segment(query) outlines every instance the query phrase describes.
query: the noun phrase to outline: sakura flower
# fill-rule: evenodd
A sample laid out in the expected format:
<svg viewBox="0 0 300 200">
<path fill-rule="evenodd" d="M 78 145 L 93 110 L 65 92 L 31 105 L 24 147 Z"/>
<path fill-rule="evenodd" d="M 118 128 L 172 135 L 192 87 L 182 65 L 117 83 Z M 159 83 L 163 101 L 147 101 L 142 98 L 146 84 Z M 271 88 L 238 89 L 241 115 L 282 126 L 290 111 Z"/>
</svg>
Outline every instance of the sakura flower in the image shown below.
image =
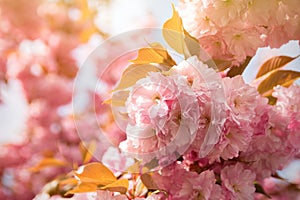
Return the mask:
<svg viewBox="0 0 300 200">
<path fill-rule="evenodd" d="M 166 148 L 164 151 L 168 152 L 183 151 L 192 140 L 197 130 L 199 112 L 196 94 L 192 90 L 184 77 L 176 75 L 168 76 L 164 76 L 160 73 L 150 73 L 148 77 L 140 80 L 132 87 L 126 103 L 126 106 L 130 122 L 126 129 L 127 139 L 120 144 L 120 148 L 128 152 L 137 153 L 148 153 L 157 151 L 161 148 Z"/>
<path fill-rule="evenodd" d="M 270 22 L 271 19 L 274 14 L 274 10 L 275 12 L 278 7 L 278 3 L 276 1 L 272 0 L 261 1 L 259 0 L 250 0 L 248 4 L 248 8 L 245 14 L 246 14 L 246 20 L 250 22 L 252 24 L 262 25 L 267 24 L 272 24 L 274 23 Z"/>
<path fill-rule="evenodd" d="M 203 63 L 195 56 L 181 62 L 170 70 L 171 74 L 179 74 L 185 77 L 197 95 L 198 105 L 200 113 L 200 117 L 198 126 L 198 130 L 194 142 L 191 144 L 190 151 L 192 150 L 200 153 L 199 155 L 202 157 L 206 156 L 212 149 L 214 145 L 218 142 L 221 134 L 221 129 L 225 120 L 226 111 L 225 113 L 226 104 L 224 103 L 225 99 L 225 95 L 223 90 L 222 81 L 220 75 L 214 70 Z"/>
<path fill-rule="evenodd" d="M 115 200 L 127 200 L 129 199 L 125 196 L 127 195 L 114 195 L 113 192 L 100 190 L 98 191 L 97 192 L 97 196 L 95 200 L 108 200 L 106 199 Z"/>
<path fill-rule="evenodd" d="M 276 110 L 278 114 L 282 116 L 286 123 L 289 130 L 289 134 L 287 134 L 288 140 L 293 146 L 293 147 L 298 149 L 300 144 L 300 136 L 299 132 L 300 128 L 300 108 L 299 106 L 300 102 L 299 98 L 295 98 L 300 96 L 300 87 L 297 85 L 293 85 L 288 88 L 287 88 L 280 86 L 276 87 L 274 92 L 273 95 L 278 99 L 276 103 Z"/>
<path fill-rule="evenodd" d="M 240 152 L 247 150 L 249 144 L 251 140 L 251 132 L 247 131 L 242 131 L 236 124 L 234 127 L 233 123 L 229 122 L 225 124 L 227 131 L 222 135 L 220 140 L 215 146 L 211 153 L 208 156 L 212 162 L 213 159 L 219 160 L 219 156 L 225 160 L 231 159 L 235 157 L 238 157 Z"/>
<path fill-rule="evenodd" d="M 224 190 L 226 197 L 226 199 L 254 199 L 253 195 L 255 191 L 254 182 L 256 177 L 255 173 L 250 170 L 245 168 L 243 164 L 239 163 L 236 164 L 231 166 L 227 166 L 222 169 L 221 174 L 222 186 Z"/>
<path fill-rule="evenodd" d="M 223 95 L 221 94 L 223 93 L 219 94 L 215 91 L 219 87 L 221 87 L 221 78 L 219 74 L 212 68 L 209 68 L 209 66 L 205 64 L 201 61 L 199 59 L 197 56 L 193 56 L 185 60 L 184 60 L 177 65 L 178 66 L 173 66 L 170 71 L 171 74 L 178 74 L 185 77 L 192 89 L 197 92 L 200 92 L 206 89 L 206 90 L 211 93 L 213 92 L 217 93 L 213 95 Z"/>
<path fill-rule="evenodd" d="M 262 32 L 258 30 L 253 27 L 249 28 L 244 28 L 241 30 L 236 29 L 231 27 L 228 28 L 223 31 L 222 30 L 222 35 L 228 47 L 228 51 L 232 56 L 233 54 L 234 58 L 237 62 L 241 62 L 245 60 L 247 56 L 254 56 L 258 48 L 264 46 L 264 42 L 262 38 L 261 37 Z"/>
<path fill-rule="evenodd" d="M 251 169 L 257 173 L 257 179 L 260 180 L 264 178 L 268 177 L 277 170 L 283 168 L 291 159 L 295 154 L 295 149 L 291 147 L 287 139 L 290 132 L 285 124 L 286 120 L 271 110 L 269 110 L 268 116 L 263 116 L 262 118 L 264 126 L 260 126 L 261 130 L 254 129 L 255 131 L 252 137 L 252 141 L 251 141 L 247 150 L 241 153 L 240 157 L 242 161 L 248 162 Z"/>
<path fill-rule="evenodd" d="M 199 38 L 199 43 L 212 58 L 218 60 L 233 60 L 233 55 L 229 53 L 228 46 L 225 40 L 221 34 L 221 32 L 218 33 L 214 35 L 206 35 L 202 37 Z"/>
<path fill-rule="evenodd" d="M 237 19 L 235 18 L 240 18 L 247 8 L 248 2 L 248 0 L 242 0 L 232 1 L 228 0 L 222 1 L 224 0 L 219 0 L 215 1 L 209 0 L 210 1 L 206 1 L 205 10 L 209 17 L 210 18 L 211 18 L 213 22 L 217 24 L 218 26 L 223 27 L 229 24 L 231 21 Z"/>
<path fill-rule="evenodd" d="M 213 172 L 209 170 L 203 172 L 199 174 L 182 169 L 179 165 L 174 164 L 164 169 L 160 173 L 156 173 L 153 175 L 153 179 L 160 189 L 161 188 L 166 191 L 170 198 L 175 200 L 184 199 L 221 199 L 221 191 L 215 183 L 215 177 Z"/>
<path fill-rule="evenodd" d="M 239 153 L 248 150 L 249 145 L 251 141 L 254 129 L 258 127 L 257 124 L 262 123 L 261 114 L 267 111 L 265 108 L 267 107 L 267 99 L 262 98 L 256 90 L 255 88 L 249 85 L 244 82 L 241 76 L 236 76 L 232 78 L 223 78 L 223 85 L 227 103 L 226 112 L 225 122 L 222 127 L 222 133 L 218 142 L 208 156 L 211 162 L 220 158 L 226 159 L 231 159 L 239 156 Z"/>
<path fill-rule="evenodd" d="M 204 1 L 195 0 L 193 1 L 180 1 L 178 6 L 180 11 L 181 11 L 180 14 L 183 20 L 184 27 L 188 30 L 190 30 L 191 35 L 196 36 L 196 38 L 199 34 L 203 35 L 210 34 L 215 34 L 217 31 L 217 27 L 207 15 L 204 8 Z M 192 13 L 193 15 L 190 14 Z M 194 23 L 197 22 L 199 23 Z"/>
<path fill-rule="evenodd" d="M 288 182 L 287 181 L 274 178 L 268 178 L 264 180 L 262 184 L 266 192 L 271 198 L 276 200 L 293 199 L 299 199 L 300 197 L 299 189 L 299 185 L 295 184 L 291 184 Z M 267 198 L 263 195 L 256 195 L 258 196 L 256 199 L 262 200 Z"/>
<path fill-rule="evenodd" d="M 134 160 L 130 158 L 127 158 L 124 154 L 120 153 L 118 149 L 113 147 L 109 147 L 102 157 L 102 162 L 111 169 L 114 170 L 116 170 L 120 172 L 127 170 L 127 168 L 134 164 Z"/>
<path fill-rule="evenodd" d="M 206 1 L 200 0 L 195 0 L 191 1 L 181 0 L 178 7 L 179 14 L 183 19 L 184 26 L 191 35 L 198 39 L 200 44 L 209 54 L 213 59 L 231 62 L 231 66 L 237 66 L 244 62 L 247 56 L 253 56 L 259 47 L 267 46 L 278 47 L 284 44 L 290 40 L 299 40 L 300 30 L 299 21 L 299 6 L 295 5 L 299 2 L 295 0 L 278 1 L 272 0 L 263 1 L 255 0 L 239 0 L 235 1 L 225 0 L 210 0 Z"/>
<path fill-rule="evenodd" d="M 230 118 L 234 121 L 238 123 L 243 131 L 245 131 L 249 128 L 247 126 L 253 119 L 254 121 L 257 114 L 256 109 L 260 104 L 260 101 L 264 101 L 264 105 L 267 105 L 267 99 L 262 98 L 255 88 L 245 83 L 241 75 L 230 78 L 223 78 L 224 88 L 226 96 L 227 102 L 230 108 Z"/>
</svg>

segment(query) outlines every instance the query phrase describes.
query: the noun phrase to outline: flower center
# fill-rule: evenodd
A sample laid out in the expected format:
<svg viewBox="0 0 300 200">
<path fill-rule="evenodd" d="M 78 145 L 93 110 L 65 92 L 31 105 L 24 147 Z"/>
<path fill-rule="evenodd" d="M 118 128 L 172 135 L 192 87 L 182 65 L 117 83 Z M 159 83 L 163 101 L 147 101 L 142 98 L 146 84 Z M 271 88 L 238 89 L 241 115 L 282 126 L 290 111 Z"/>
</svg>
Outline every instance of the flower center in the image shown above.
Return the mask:
<svg viewBox="0 0 300 200">
<path fill-rule="evenodd" d="M 160 94 L 157 93 L 153 95 L 152 99 L 155 104 L 158 104 L 160 102 L 161 98 Z"/>
</svg>

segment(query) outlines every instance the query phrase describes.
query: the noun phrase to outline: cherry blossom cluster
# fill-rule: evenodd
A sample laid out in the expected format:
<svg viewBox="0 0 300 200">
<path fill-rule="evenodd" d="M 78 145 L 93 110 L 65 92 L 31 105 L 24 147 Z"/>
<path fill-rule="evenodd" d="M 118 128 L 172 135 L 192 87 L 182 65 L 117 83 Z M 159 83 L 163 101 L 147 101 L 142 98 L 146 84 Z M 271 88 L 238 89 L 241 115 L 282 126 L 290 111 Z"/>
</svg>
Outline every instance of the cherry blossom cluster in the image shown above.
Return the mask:
<svg viewBox="0 0 300 200">
<path fill-rule="evenodd" d="M 277 48 L 291 40 L 299 40 L 300 33 L 299 2 L 296 0 L 269 0 L 265 1 L 255 0 L 239 0 L 235 1 L 227 0 L 210 0 L 206 1 L 200 0 L 181 0 L 178 7 L 179 12 L 183 20 L 184 27 L 195 37 L 199 40 L 200 45 L 216 60 L 231 61 L 233 65 L 237 65 L 243 62 L 247 56 L 253 57 L 259 47 L 269 46 Z"/>
<path fill-rule="evenodd" d="M 126 152 L 143 154 L 158 151 L 163 148 L 169 159 L 173 158 L 171 152 L 182 152 L 182 148 L 186 151 L 181 158 L 166 168 L 154 174 L 153 180 L 161 190 L 165 191 L 170 199 L 192 199 L 198 197 L 205 199 L 254 199 L 255 182 L 260 183 L 266 178 L 270 177 L 278 170 L 283 168 L 299 151 L 299 130 L 300 126 L 299 107 L 299 98 L 300 86 L 294 85 L 289 88 L 279 87 L 275 89 L 274 96 L 278 98 L 275 106 L 269 105 L 267 98 L 262 97 L 253 86 L 246 84 L 241 76 L 236 76 L 232 78 L 223 78 L 215 71 L 204 64 L 195 57 L 191 57 L 170 69 L 166 77 L 159 72 L 150 73 L 148 77 L 140 80 L 131 88 L 126 104 L 129 119 L 129 123 L 126 131 L 127 139 L 120 144 L 120 148 Z M 160 152 L 156 158 L 163 162 L 165 158 Z M 144 155 L 143 159 L 148 159 Z"/>
<path fill-rule="evenodd" d="M 75 194 L 72 199 L 90 198 L 95 199 L 145 199 L 150 200 L 163 199 L 265 199 L 269 193 L 275 198 L 285 197 L 294 198 L 299 197 L 297 182 L 292 186 L 278 177 L 277 170 L 283 169 L 293 158 L 299 154 L 300 112 L 300 98 L 294 98 L 300 95 L 300 86 L 294 85 L 287 88 L 280 86 L 275 87 L 273 94 L 277 99 L 276 105 L 269 105 L 267 98 L 260 96 L 255 87 L 245 83 L 241 76 L 230 77 L 223 77 L 217 72 L 200 61 L 195 56 L 183 61 L 166 72 L 150 72 L 147 77 L 141 79 L 129 88 L 129 95 L 124 105 L 127 115 L 126 139 L 120 143 L 119 148 L 108 148 L 101 161 L 118 174 L 134 164 L 134 159 L 129 156 L 133 155 L 148 163 L 156 159 L 161 167 L 151 173 L 151 186 L 143 182 L 133 174 L 129 173 L 125 176 L 130 182 L 128 193 L 124 194 L 118 194 L 108 191 L 100 191 L 82 194 Z M 143 185 L 150 188 L 155 189 L 156 192 L 145 197 L 147 190 Z M 37 200 L 50 197 L 49 194 L 43 193 L 36 197 Z M 265 194 L 257 188 L 263 187 L 267 190 Z M 54 196 L 50 199 L 62 199 L 58 196 Z M 277 195 L 276 190 L 281 191 Z"/>
</svg>

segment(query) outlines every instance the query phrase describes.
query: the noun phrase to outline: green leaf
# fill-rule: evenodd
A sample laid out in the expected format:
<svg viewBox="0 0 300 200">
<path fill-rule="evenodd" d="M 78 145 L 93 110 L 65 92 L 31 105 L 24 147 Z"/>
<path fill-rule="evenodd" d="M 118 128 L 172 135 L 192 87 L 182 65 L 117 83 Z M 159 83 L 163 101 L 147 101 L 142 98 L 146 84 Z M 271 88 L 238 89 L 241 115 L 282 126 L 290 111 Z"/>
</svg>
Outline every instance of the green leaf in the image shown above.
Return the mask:
<svg viewBox="0 0 300 200">
<path fill-rule="evenodd" d="M 274 86 L 281 85 L 287 87 L 291 85 L 294 81 L 300 77 L 300 72 L 289 70 L 279 70 L 272 73 L 265 79 L 259 84 L 258 89 L 259 93 L 263 95 L 264 96 L 269 96 L 272 94 Z"/>
<path fill-rule="evenodd" d="M 268 73 L 280 68 L 284 67 L 284 66 L 300 56 L 300 55 L 295 57 L 283 56 L 277 56 L 270 59 L 263 63 L 258 72 L 256 78 L 258 78 Z"/>
<path fill-rule="evenodd" d="M 134 64 L 132 65 L 130 65 L 123 73 L 120 81 L 116 88 L 112 91 L 122 90 L 127 88 L 133 85 L 139 80 L 148 76 L 149 72 L 158 72 L 162 71 L 157 67 L 149 64 L 140 65 Z"/>
</svg>

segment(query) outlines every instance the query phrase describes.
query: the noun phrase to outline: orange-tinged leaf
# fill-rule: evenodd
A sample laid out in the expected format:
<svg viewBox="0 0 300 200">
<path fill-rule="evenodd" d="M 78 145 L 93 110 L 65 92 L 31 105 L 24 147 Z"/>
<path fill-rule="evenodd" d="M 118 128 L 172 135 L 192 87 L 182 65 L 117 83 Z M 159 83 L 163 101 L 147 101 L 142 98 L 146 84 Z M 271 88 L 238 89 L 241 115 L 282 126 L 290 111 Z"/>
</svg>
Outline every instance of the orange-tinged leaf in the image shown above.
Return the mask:
<svg viewBox="0 0 300 200">
<path fill-rule="evenodd" d="M 281 85 L 287 87 L 291 85 L 294 81 L 300 77 L 300 72 L 289 70 L 279 70 L 272 73 L 265 79 L 259 84 L 258 89 L 259 93 L 263 95 L 264 96 L 269 96 L 272 94 L 274 86 Z"/>
<path fill-rule="evenodd" d="M 157 67 L 152 65 L 146 64 L 142 65 L 130 65 L 123 73 L 120 81 L 116 88 L 112 91 L 115 91 L 125 89 L 133 85 L 139 80 L 148 76 L 149 72 L 160 72 L 160 69 Z"/>
<path fill-rule="evenodd" d="M 66 166 L 67 164 L 66 162 L 53 158 L 44 158 L 44 159 L 40 161 L 37 165 L 29 169 L 32 170 L 30 171 L 37 172 L 47 167 L 59 167 Z"/>
<path fill-rule="evenodd" d="M 166 21 L 163 26 L 163 36 L 166 41 L 169 45 L 171 47 L 176 51 L 181 54 L 184 54 L 185 58 L 191 57 L 191 56 L 195 55 L 199 56 L 200 51 L 200 47 L 199 43 L 197 39 L 193 37 L 184 29 L 182 21 L 178 13 L 175 9 L 174 5 L 172 5 L 173 14 L 171 18 Z"/>
<path fill-rule="evenodd" d="M 134 60 L 130 60 L 135 64 L 149 64 L 151 63 L 164 64 L 164 65 L 172 67 L 172 66 L 176 65 L 175 61 L 171 58 L 166 49 L 165 49 L 160 45 L 155 44 L 148 48 L 145 48 L 139 49 L 138 53 L 138 57 Z"/>
<path fill-rule="evenodd" d="M 284 56 L 276 56 L 272 58 L 263 63 L 258 72 L 256 78 L 258 78 L 268 73 L 273 71 L 274 70 L 284 67 L 285 65 L 289 63 L 295 59 L 299 57 L 299 56 L 294 57 Z"/>
<path fill-rule="evenodd" d="M 277 98 L 272 96 L 265 96 L 267 97 L 269 101 L 268 100 L 268 104 L 273 105 L 275 105 L 277 101 Z"/>
<path fill-rule="evenodd" d="M 182 21 L 178 13 L 175 9 L 174 5 L 172 5 L 173 13 L 172 17 L 164 23 L 163 28 L 163 35 L 168 44 L 175 50 L 179 53 L 183 54 L 185 53 L 184 48 L 184 32 L 183 28 Z"/>
<path fill-rule="evenodd" d="M 112 183 L 102 187 L 100 189 L 104 190 L 105 189 L 106 189 L 113 192 L 119 192 L 123 194 L 125 194 L 127 192 L 129 184 L 129 181 L 126 179 L 120 179 Z"/>
<path fill-rule="evenodd" d="M 74 173 L 77 178 L 82 182 L 90 183 L 94 183 L 98 185 L 106 185 L 114 182 L 115 180 L 116 182 L 116 178 L 112 172 L 106 167 L 102 164 L 98 162 L 93 162 L 95 163 L 90 163 L 82 166 L 75 172 Z"/>
<path fill-rule="evenodd" d="M 82 182 L 73 189 L 67 192 L 65 195 L 73 194 L 78 193 L 80 193 L 93 192 L 97 190 L 97 184 L 93 183 L 90 183 Z"/>
<path fill-rule="evenodd" d="M 164 48 L 160 43 L 156 42 L 153 42 L 149 44 L 150 47 L 155 48 L 164 49 Z"/>
<path fill-rule="evenodd" d="M 95 141 L 91 141 L 89 144 L 85 144 L 81 142 L 79 147 L 82 155 L 82 159 L 84 164 L 89 162 L 93 157 L 94 152 L 95 153 L 97 146 L 97 145 Z"/>
<path fill-rule="evenodd" d="M 78 180 L 72 177 L 68 178 L 60 180 L 59 181 L 59 185 L 77 185 L 78 184 Z"/>
</svg>

